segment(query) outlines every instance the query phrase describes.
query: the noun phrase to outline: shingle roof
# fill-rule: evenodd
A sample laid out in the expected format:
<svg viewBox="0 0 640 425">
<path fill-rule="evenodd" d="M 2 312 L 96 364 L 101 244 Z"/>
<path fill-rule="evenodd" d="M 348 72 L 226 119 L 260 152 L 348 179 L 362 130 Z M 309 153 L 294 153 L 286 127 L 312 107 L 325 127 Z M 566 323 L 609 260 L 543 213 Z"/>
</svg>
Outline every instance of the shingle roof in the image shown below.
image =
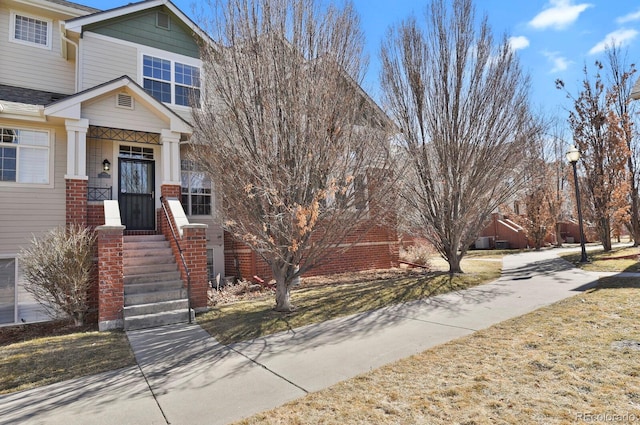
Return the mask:
<svg viewBox="0 0 640 425">
<path fill-rule="evenodd" d="M 0 84 L 0 100 L 35 105 L 47 105 L 54 102 L 69 96 L 69 95 L 45 91 L 36 90 L 19 87 L 4 85 Z"/>
<path fill-rule="evenodd" d="M 93 13 L 101 11 L 102 10 L 98 9 L 87 6 L 72 2 L 64 0 L 47 0 L 48 2 L 58 4 L 60 5 L 69 7 L 88 12 Z"/>
</svg>

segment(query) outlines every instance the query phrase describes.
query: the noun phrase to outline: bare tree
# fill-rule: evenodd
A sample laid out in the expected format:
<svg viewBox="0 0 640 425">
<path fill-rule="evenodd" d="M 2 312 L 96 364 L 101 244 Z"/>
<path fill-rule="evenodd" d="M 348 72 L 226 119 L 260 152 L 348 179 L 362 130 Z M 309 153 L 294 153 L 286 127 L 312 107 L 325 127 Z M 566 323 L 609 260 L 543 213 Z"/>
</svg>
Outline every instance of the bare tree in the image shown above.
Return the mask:
<svg viewBox="0 0 640 425">
<path fill-rule="evenodd" d="M 580 184 L 586 199 L 585 208 L 585 215 L 596 224 L 598 235 L 605 251 L 611 250 L 611 217 L 623 215 L 620 211 L 628 209 L 629 180 L 626 167 L 629 154 L 620 117 L 616 114 L 615 107 L 618 97 L 616 89 L 612 87 L 606 87 L 601 75 L 604 65 L 599 61 L 595 61 L 596 73 L 591 77 L 585 64 L 581 91 L 576 99 L 567 91 L 567 96 L 574 101 L 574 109 L 569 112 L 569 122 L 575 143 L 581 154 L 580 167 L 584 174 L 584 184 Z M 560 79 L 555 83 L 559 89 L 564 89 L 564 83 Z"/>
<path fill-rule="evenodd" d="M 195 130 L 192 139 L 192 157 L 212 178 L 223 200 L 217 204 L 224 221 L 224 228 L 259 254 L 270 267 L 276 281 L 276 311 L 291 311 L 290 290 L 299 275 L 325 261 L 328 254 L 355 241 L 356 230 L 371 227 L 385 206 L 382 199 L 390 190 L 392 170 L 388 130 L 392 127 L 384 114 L 359 87 L 365 65 L 362 54 L 363 38 L 358 19 L 351 4 L 341 9 L 333 5 L 321 8 L 315 0 L 221 0 L 211 6 L 217 14 L 209 27 L 215 43 L 202 48 L 205 76 L 202 107 L 194 109 Z"/>
<path fill-rule="evenodd" d="M 638 135 L 636 127 L 637 113 L 636 104 L 631 102 L 631 92 L 634 84 L 633 76 L 636 72 L 635 65 L 627 62 L 626 56 L 621 52 L 620 47 L 615 45 L 606 49 L 606 54 L 608 73 L 610 79 L 611 89 L 615 92 L 616 100 L 613 104 L 613 108 L 618 118 L 624 140 L 629 151 L 627 162 L 627 167 L 629 183 L 629 189 L 630 209 L 627 215 L 619 211 L 615 214 L 617 222 L 623 222 L 625 218 L 619 216 L 628 216 L 628 222 L 635 246 L 640 246 L 640 200 L 638 190 L 640 183 L 640 171 L 638 153 L 640 153 Z"/>
<path fill-rule="evenodd" d="M 476 25 L 475 9 L 471 0 L 433 0 L 426 12 L 426 31 L 421 28 L 415 18 L 408 19 L 390 31 L 381 51 L 383 67 L 381 78 L 386 104 L 402 131 L 408 162 L 403 197 L 413 212 L 408 218 L 414 222 L 413 228 L 431 241 L 441 255 L 448 261 L 450 273 L 461 272 L 460 261 L 494 210 L 516 192 L 523 182 L 521 172 L 525 159 L 525 146 L 540 129 L 530 111 L 528 99 L 528 80 L 522 73 L 518 59 L 504 36 L 498 43 L 494 38 L 486 18 Z"/>
</svg>

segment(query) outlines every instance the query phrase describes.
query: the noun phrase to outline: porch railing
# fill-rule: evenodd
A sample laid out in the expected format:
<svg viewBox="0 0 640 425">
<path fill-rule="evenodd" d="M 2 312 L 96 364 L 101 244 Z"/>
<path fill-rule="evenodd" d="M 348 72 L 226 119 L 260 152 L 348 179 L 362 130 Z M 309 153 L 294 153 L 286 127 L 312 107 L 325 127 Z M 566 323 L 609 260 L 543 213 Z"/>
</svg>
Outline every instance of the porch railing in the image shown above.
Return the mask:
<svg viewBox="0 0 640 425">
<path fill-rule="evenodd" d="M 191 307 L 191 280 L 190 271 L 186 263 L 182 249 L 178 239 L 176 233 L 172 220 L 168 212 L 167 208 L 165 204 L 165 197 L 163 196 L 160 198 L 163 211 L 169 225 L 174 242 L 175 241 L 181 260 L 183 266 L 187 277 L 187 290 L 188 308 L 189 324 L 193 323 L 192 322 Z"/>
<path fill-rule="evenodd" d="M 95 201 L 112 200 L 112 187 L 102 188 L 104 187 L 88 187 L 88 201 Z"/>
</svg>

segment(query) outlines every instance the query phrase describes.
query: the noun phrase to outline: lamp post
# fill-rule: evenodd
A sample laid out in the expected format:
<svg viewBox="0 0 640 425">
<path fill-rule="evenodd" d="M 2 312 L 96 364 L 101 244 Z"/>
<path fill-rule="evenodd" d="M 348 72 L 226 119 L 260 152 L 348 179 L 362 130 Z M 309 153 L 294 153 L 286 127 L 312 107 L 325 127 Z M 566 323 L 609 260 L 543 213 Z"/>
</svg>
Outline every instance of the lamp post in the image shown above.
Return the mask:
<svg viewBox="0 0 640 425">
<path fill-rule="evenodd" d="M 569 150 L 566 155 L 568 161 L 572 164 L 573 168 L 574 179 L 576 198 L 577 207 L 579 224 L 580 238 L 581 250 L 581 256 L 580 263 L 584 263 L 588 262 L 585 246 L 585 240 L 583 226 L 583 222 L 581 208 L 581 203 L 579 189 L 578 185 L 577 170 L 576 165 L 580 157 L 580 153 L 578 149 L 573 145 Z"/>
</svg>

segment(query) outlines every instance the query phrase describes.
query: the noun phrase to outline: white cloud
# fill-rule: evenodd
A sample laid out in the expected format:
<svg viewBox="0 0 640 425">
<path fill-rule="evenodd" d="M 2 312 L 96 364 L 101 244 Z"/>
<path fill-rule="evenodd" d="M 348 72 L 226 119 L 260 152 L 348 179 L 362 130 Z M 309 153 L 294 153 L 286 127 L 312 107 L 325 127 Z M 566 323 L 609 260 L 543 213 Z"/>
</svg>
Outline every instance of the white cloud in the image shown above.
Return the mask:
<svg viewBox="0 0 640 425">
<path fill-rule="evenodd" d="M 611 46 L 615 45 L 622 46 L 627 45 L 631 41 L 638 35 L 638 31 L 633 29 L 626 29 L 622 28 L 606 35 L 604 39 L 591 48 L 589 54 L 593 55 L 604 51 L 607 46 Z"/>
<path fill-rule="evenodd" d="M 630 13 L 626 15 L 619 17 L 616 19 L 617 23 L 622 24 L 634 21 L 636 21 L 640 20 L 640 10 L 638 10 L 638 11 Z"/>
<path fill-rule="evenodd" d="M 527 48 L 530 44 L 529 40 L 524 36 L 517 36 L 513 37 L 510 37 L 508 41 L 510 46 L 513 51 L 517 50 Z"/>
<path fill-rule="evenodd" d="M 572 62 L 568 60 L 568 59 L 564 57 L 559 55 L 559 52 L 551 52 L 545 51 L 541 53 L 549 60 L 553 66 L 549 73 L 556 73 L 561 72 L 567 69 Z"/>
<path fill-rule="evenodd" d="M 529 23 L 529 25 L 537 29 L 553 28 L 559 30 L 564 29 L 577 20 L 580 14 L 593 5 L 588 3 L 572 4 L 574 0 L 550 0 L 550 7 L 544 10 L 534 17 Z"/>
</svg>

